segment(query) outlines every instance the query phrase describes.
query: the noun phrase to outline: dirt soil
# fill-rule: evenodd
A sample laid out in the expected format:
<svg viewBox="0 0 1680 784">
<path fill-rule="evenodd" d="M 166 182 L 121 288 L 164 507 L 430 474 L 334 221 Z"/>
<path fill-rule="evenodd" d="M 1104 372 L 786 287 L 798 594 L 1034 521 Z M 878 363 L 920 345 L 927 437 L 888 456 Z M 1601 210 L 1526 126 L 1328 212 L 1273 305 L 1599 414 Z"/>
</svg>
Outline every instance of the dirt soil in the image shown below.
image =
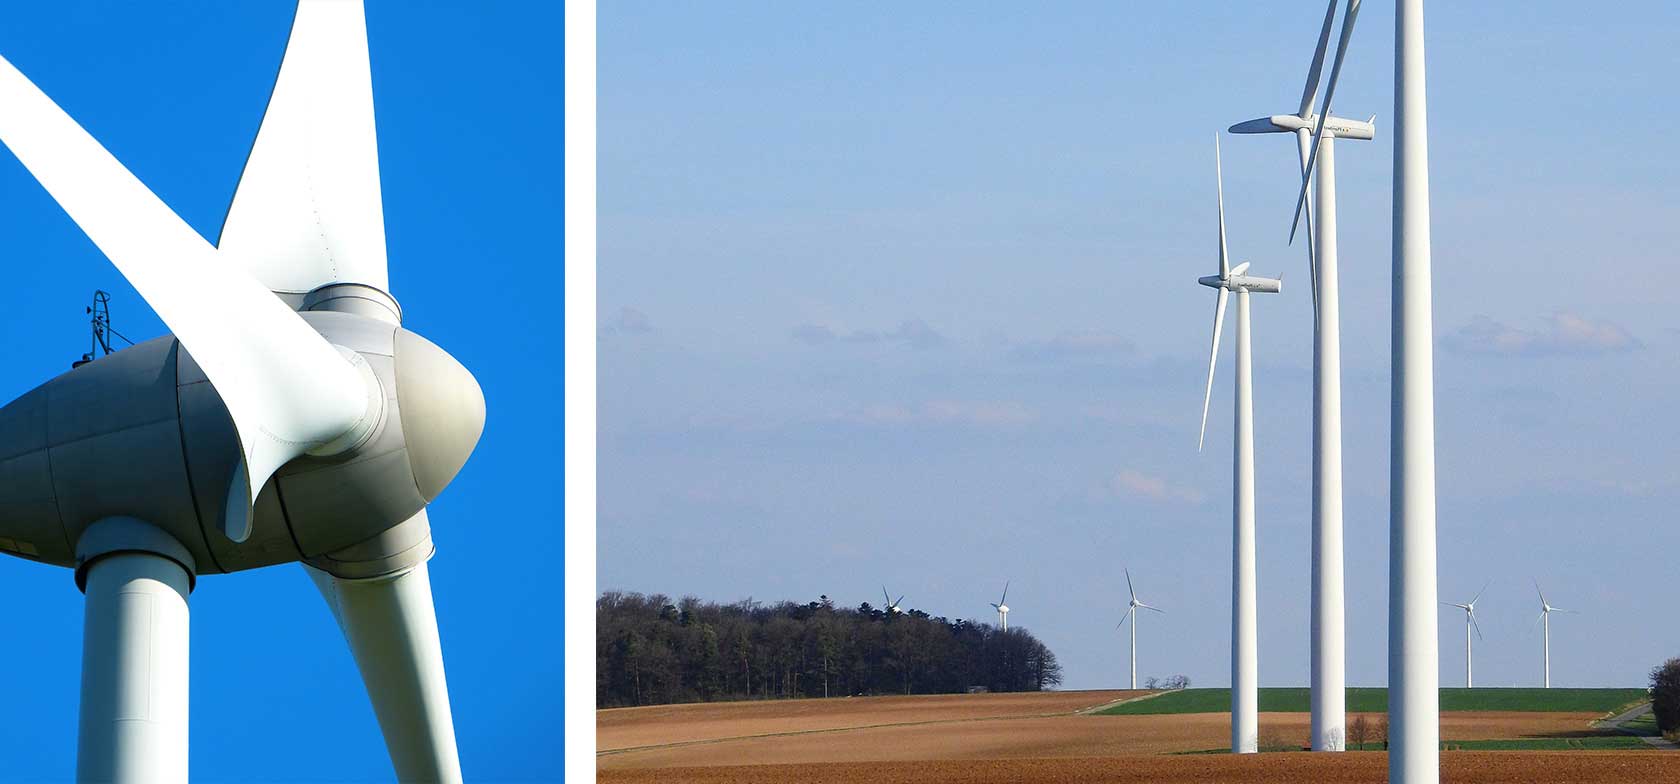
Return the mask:
<svg viewBox="0 0 1680 784">
<path fill-rule="evenodd" d="M 770 734 L 864 727 L 877 725 L 1064 714 L 1152 693 L 1147 691 L 1112 690 L 960 695 L 938 695 L 690 704 L 599 710 L 597 714 L 598 751 Z"/>
<path fill-rule="evenodd" d="M 599 781 L 615 784 L 640 784 L 644 782 L 690 782 L 694 784 L 781 784 L 786 781 L 813 784 L 978 784 L 996 782 L 1106 784 L 1124 782 L 1267 782 L 1288 781 L 1344 784 L 1385 781 L 1388 755 L 1381 752 L 1358 752 L 1339 755 L 1280 753 L 1253 755 L 1134 755 L 1088 758 L 898 762 L 869 764 L 801 764 L 600 771 Z M 1490 784 L 1494 782 L 1568 782 L 1587 784 L 1680 780 L 1680 754 L 1662 751 L 1576 751 L 1568 752 L 1442 752 L 1441 781 L 1451 784 Z"/>
<path fill-rule="evenodd" d="M 1147 692 L 1103 691 L 981 695 L 951 695 L 696 704 L 597 711 L 598 768 L 607 769 L 895 761 L 1097 757 L 1210 750 L 1229 748 L 1229 717 L 1225 713 L 1103 716 L 1077 715 L 1080 711 L 1121 700 L 1147 696 Z M 1599 716 L 1585 713 L 1443 712 L 1441 738 L 1457 740 L 1598 735 L 1588 724 Z M 1303 745 L 1309 735 L 1310 717 L 1304 713 L 1265 713 L 1260 715 L 1262 745 Z M 1373 728 L 1379 717 L 1368 716 Z"/>
</svg>

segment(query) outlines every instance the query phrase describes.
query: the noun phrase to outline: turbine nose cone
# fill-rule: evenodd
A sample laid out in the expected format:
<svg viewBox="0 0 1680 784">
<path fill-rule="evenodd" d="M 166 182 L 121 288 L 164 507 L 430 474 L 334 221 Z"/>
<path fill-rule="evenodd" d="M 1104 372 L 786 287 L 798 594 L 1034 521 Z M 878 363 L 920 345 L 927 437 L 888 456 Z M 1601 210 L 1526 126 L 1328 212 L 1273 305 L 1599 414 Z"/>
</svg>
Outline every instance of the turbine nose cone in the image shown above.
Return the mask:
<svg viewBox="0 0 1680 784">
<path fill-rule="evenodd" d="M 482 433 L 486 414 L 486 407 L 482 391 L 475 378 L 452 356 L 428 340 L 410 331 L 398 329 L 396 334 L 395 357 L 396 384 L 401 424 L 416 483 L 422 496 L 430 502 L 446 487 L 469 458 Z"/>
</svg>

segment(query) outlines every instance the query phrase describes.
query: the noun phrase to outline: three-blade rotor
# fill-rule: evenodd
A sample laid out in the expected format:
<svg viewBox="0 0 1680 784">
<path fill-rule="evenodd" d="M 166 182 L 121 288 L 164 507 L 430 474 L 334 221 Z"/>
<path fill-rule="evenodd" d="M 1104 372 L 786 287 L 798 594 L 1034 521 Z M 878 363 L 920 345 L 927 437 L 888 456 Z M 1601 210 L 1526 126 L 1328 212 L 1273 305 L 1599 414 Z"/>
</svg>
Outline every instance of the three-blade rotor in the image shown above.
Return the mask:
<svg viewBox="0 0 1680 784">
<path fill-rule="evenodd" d="M 1344 62 L 1347 46 L 1353 30 L 1361 0 L 1349 0 L 1345 13 L 1330 77 L 1325 90 L 1311 142 L 1309 153 L 1302 171 L 1302 183 L 1295 210 L 1290 232 L 1290 242 L 1292 243 L 1306 203 L 1307 192 L 1316 162 L 1326 121 L 1330 114 L 1334 94 Z M 1328 23 L 1321 34 L 1320 54 L 1314 56 L 1315 71 L 1322 67 L 1322 46 L 1329 28 Z M 1332 14 L 1337 0 L 1331 0 L 1326 19 Z M 1309 85 L 1316 87 L 1316 74 L 1309 75 Z"/>
<path fill-rule="evenodd" d="M 1130 597 L 1127 611 L 1115 628 L 1118 629 L 1135 614 L 1138 609 L 1145 609 L 1164 614 L 1166 611 L 1138 600 L 1136 593 L 1129 575 L 1129 569 L 1124 570 Z"/>
<path fill-rule="evenodd" d="M 1334 13 L 1338 0 L 1329 0 L 1320 33 L 1310 67 L 1297 115 L 1303 120 L 1311 118 L 1312 104 L 1317 95 L 1324 60 L 1334 20 Z M 1318 318 L 1318 291 L 1316 245 L 1312 226 L 1313 218 L 1311 205 L 1307 204 L 1304 209 L 1308 233 L 1307 242 L 1312 301 L 1315 325 Z M 1305 178 L 1309 175 L 1308 161 L 1310 157 L 1307 139 L 1297 132 L 1298 163 Z"/>
<path fill-rule="evenodd" d="M 225 258 L 66 113 L 5 59 L 0 57 L 0 139 L 151 306 L 212 382 L 232 417 L 241 446 L 240 465 L 229 488 L 221 527 L 229 538 L 241 542 L 250 534 L 251 506 L 265 483 L 281 466 L 356 429 L 369 415 L 369 393 L 356 357 L 344 356 L 253 276 Z"/>
<path fill-rule="evenodd" d="M 1204 397 L 1204 405 L 1198 441 L 1198 451 L 1202 450 L 1205 440 L 1205 432 L 1225 312 L 1229 294 L 1228 289 L 1221 285 L 1217 290 L 1206 387 Z M 1219 146 L 1219 138 L 1216 133 L 1216 189 L 1218 230 L 1218 270 L 1220 283 L 1228 281 L 1232 273 L 1229 262 L 1222 191 L 1222 164 Z"/>
<path fill-rule="evenodd" d="M 1281 290 L 1281 280 L 1245 276 L 1250 264 L 1245 262 L 1232 267 L 1229 262 L 1223 207 L 1222 166 L 1217 133 L 1215 137 L 1216 167 L 1216 189 L 1218 228 L 1218 275 L 1199 278 L 1198 283 L 1217 290 L 1209 364 L 1201 424 L 1198 440 L 1198 452 L 1203 448 L 1210 401 L 1225 313 L 1231 291 L 1251 291 L 1276 292 Z"/>
</svg>

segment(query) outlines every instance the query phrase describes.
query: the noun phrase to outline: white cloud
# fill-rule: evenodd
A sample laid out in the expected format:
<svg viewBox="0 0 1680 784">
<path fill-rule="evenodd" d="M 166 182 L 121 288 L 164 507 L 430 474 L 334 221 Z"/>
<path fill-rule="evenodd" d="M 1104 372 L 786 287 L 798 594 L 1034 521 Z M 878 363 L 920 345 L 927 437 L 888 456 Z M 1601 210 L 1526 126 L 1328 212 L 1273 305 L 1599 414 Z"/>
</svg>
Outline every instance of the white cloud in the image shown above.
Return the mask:
<svg viewBox="0 0 1680 784">
<path fill-rule="evenodd" d="M 903 321 L 897 328 L 889 331 L 856 330 L 843 334 L 827 325 L 810 323 L 800 324 L 791 331 L 794 339 L 809 345 L 823 345 L 838 341 L 854 343 L 900 343 L 915 349 L 928 349 L 944 345 L 949 339 L 921 319 L 914 318 Z"/>
<path fill-rule="evenodd" d="M 1163 478 L 1145 474 L 1134 469 L 1126 468 L 1118 471 L 1109 481 L 1109 490 L 1119 497 L 1139 498 L 1156 502 L 1171 502 L 1198 505 L 1204 501 L 1204 494 L 1196 488 L 1177 485 Z"/>
<path fill-rule="evenodd" d="M 1540 328 L 1535 330 L 1523 330 L 1480 315 L 1456 331 L 1440 338 L 1441 345 L 1452 352 L 1464 354 L 1520 356 L 1575 355 L 1598 355 L 1641 348 L 1642 344 L 1620 325 L 1565 312 L 1559 312 L 1545 318 Z"/>
<path fill-rule="evenodd" d="M 1065 331 L 1052 339 L 1025 344 L 1016 348 L 1013 353 L 1016 358 L 1028 360 L 1101 359 L 1127 358 L 1135 354 L 1136 346 L 1131 340 L 1117 333 L 1098 330 Z"/>
<path fill-rule="evenodd" d="M 1037 413 L 1015 401 L 966 401 L 940 400 L 909 406 L 897 404 L 878 404 L 863 407 L 840 416 L 841 420 L 859 424 L 891 426 L 928 425 L 956 425 L 989 428 L 1016 427 L 1028 424 L 1037 420 Z"/>
</svg>

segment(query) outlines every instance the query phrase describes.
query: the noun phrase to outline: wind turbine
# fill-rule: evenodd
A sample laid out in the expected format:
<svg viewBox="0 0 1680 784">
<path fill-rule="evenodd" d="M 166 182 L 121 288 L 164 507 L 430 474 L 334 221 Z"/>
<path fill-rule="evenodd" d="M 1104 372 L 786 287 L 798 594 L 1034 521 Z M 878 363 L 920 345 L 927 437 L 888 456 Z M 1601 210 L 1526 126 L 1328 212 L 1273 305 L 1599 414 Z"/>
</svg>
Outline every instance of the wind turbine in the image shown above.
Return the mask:
<svg viewBox="0 0 1680 784">
<path fill-rule="evenodd" d="M 1484 583 L 1484 588 L 1479 591 L 1471 601 L 1465 604 L 1442 602 L 1442 604 L 1464 610 L 1466 614 L 1467 623 L 1466 628 L 1466 688 L 1473 688 L 1471 632 L 1473 626 L 1477 637 L 1481 638 L 1482 634 L 1475 619 L 1474 606 L 1488 585 Z"/>
<path fill-rule="evenodd" d="M 1131 660 L 1130 689 L 1137 690 L 1137 630 L 1138 622 L 1134 617 L 1138 609 L 1146 609 L 1165 614 L 1165 611 L 1142 602 L 1138 600 L 1131 582 L 1128 569 L 1126 575 L 1130 600 L 1127 611 L 1115 628 L 1118 630 L 1128 619 L 1133 619 L 1131 630 Z"/>
<path fill-rule="evenodd" d="M 1423 784 L 1439 781 L 1439 653 L 1437 631 L 1437 539 L 1435 497 L 1432 293 L 1426 98 L 1422 0 L 1396 0 L 1392 246 L 1391 453 L 1388 666 L 1392 746 L 1389 756 L 1389 780 L 1398 784 Z"/>
<path fill-rule="evenodd" d="M 461 781 L 427 561 L 434 552 L 426 508 L 464 465 L 483 430 L 484 400 L 474 377 L 444 350 L 401 326 L 401 310 L 389 289 L 365 20 L 360 2 L 301 1 L 273 91 L 216 246 L 205 240 L 9 62 L 0 58 L 0 139 L 155 310 L 173 332 L 66 371 L 0 409 L 8 456 L 0 469 L 0 551 L 72 570 L 86 596 L 77 769 L 80 781 L 187 781 L 189 597 L 198 576 L 301 561 L 327 601 L 354 655 L 400 781 Z"/>
<path fill-rule="evenodd" d="M 892 600 L 884 585 L 882 588 L 884 599 L 886 603 L 886 611 L 889 615 L 894 614 L 901 613 L 900 605 L 904 597 L 902 594 L 896 601 Z"/>
<path fill-rule="evenodd" d="M 1338 0 L 1329 1 L 1297 113 L 1258 118 L 1229 127 L 1235 134 L 1294 133 L 1303 181 L 1309 173 L 1309 146 L 1318 132 L 1316 189 L 1312 203 L 1302 202 L 1309 230 L 1307 246 L 1314 310 L 1314 364 L 1311 637 L 1311 741 L 1314 751 L 1342 751 L 1345 745 L 1345 630 L 1343 548 L 1341 395 L 1335 179 L 1333 145 L 1336 137 L 1370 141 L 1374 136 L 1373 120 L 1362 122 L 1330 116 L 1330 104 L 1360 4 L 1354 0 L 1348 6 L 1323 107 L 1316 115 L 1313 110 Z"/>
<path fill-rule="evenodd" d="M 1535 623 L 1543 625 L 1543 688 L 1550 688 L 1549 626 L 1549 615 L 1554 612 L 1576 614 L 1577 611 L 1564 609 L 1552 606 L 1548 604 L 1536 580 L 1535 586 L 1540 599 L 1542 609 Z"/>
<path fill-rule="evenodd" d="M 1008 632 L 1008 615 L 1010 608 L 1004 603 L 1006 598 L 1009 583 L 1006 579 L 1006 584 L 999 602 L 989 604 L 998 612 L 1000 631 Z"/>
<path fill-rule="evenodd" d="M 1232 705 L 1232 749 L 1236 754 L 1257 752 L 1257 639 L 1253 443 L 1249 293 L 1278 293 L 1281 288 L 1281 280 L 1247 276 L 1248 262 L 1230 268 L 1225 233 L 1222 191 L 1222 174 L 1216 133 L 1216 178 L 1218 198 L 1218 275 L 1200 277 L 1198 283 L 1218 290 L 1199 448 L 1203 443 L 1228 294 L 1235 291 L 1237 302 L 1237 319 L 1233 462 Z"/>
</svg>

